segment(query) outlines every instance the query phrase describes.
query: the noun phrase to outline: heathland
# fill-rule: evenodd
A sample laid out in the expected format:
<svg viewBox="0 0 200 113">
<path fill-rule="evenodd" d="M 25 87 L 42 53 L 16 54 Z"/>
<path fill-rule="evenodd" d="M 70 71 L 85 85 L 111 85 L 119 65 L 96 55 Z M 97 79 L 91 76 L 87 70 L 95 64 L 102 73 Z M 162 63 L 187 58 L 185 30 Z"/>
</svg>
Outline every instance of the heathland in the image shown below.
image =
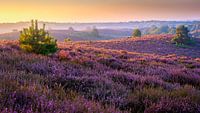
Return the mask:
<svg viewBox="0 0 200 113">
<path fill-rule="evenodd" d="M 179 47 L 171 43 L 172 35 L 167 34 L 165 35 L 149 35 L 138 38 L 126 38 L 98 41 L 58 42 L 58 52 L 45 56 L 32 53 L 27 53 L 21 50 L 18 41 L 12 41 L 4 40 L 0 41 L 0 112 L 48 112 L 91 113 L 98 113 L 102 112 L 109 113 L 130 112 L 134 113 L 138 112 L 153 113 L 172 113 L 200 113 L 200 45 L 199 47 L 200 39 L 194 39 L 198 43 L 193 46 Z"/>
</svg>

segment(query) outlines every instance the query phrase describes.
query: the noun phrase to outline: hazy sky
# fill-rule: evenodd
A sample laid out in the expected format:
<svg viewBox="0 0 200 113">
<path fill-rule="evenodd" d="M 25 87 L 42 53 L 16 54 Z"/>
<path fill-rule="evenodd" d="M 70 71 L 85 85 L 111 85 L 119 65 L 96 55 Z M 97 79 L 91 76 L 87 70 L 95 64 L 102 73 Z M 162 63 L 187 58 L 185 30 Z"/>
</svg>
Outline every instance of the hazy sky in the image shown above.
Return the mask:
<svg viewBox="0 0 200 113">
<path fill-rule="evenodd" d="M 123 21 L 146 20 L 195 20 L 200 19 L 200 0 L 0 0 L 0 22 L 9 22 L 24 21 L 28 21 L 32 19 L 37 19 L 45 21 L 70 22 L 96 22 L 119 21 Z"/>
</svg>

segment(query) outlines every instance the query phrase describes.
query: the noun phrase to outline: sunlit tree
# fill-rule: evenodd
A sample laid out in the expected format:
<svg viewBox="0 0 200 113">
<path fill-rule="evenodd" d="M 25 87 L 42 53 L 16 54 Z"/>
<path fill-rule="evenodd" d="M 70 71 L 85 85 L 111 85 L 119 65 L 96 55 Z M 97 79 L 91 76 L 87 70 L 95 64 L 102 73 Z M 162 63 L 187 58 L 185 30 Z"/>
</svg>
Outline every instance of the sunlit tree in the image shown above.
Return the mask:
<svg viewBox="0 0 200 113">
<path fill-rule="evenodd" d="M 141 35 L 142 35 L 140 30 L 139 29 L 135 29 L 133 32 L 133 35 L 131 36 L 136 37 L 141 37 Z"/>
<path fill-rule="evenodd" d="M 28 28 L 24 28 L 20 33 L 19 44 L 20 42 L 20 48 L 25 51 L 30 52 L 34 52 L 34 53 L 47 55 L 51 53 L 53 53 L 57 51 L 57 43 L 55 42 L 57 42 L 53 37 L 52 38 L 46 30 L 45 32 L 45 24 L 43 24 L 43 28 L 39 29 L 38 26 L 38 21 L 36 20 L 32 20 L 31 22 L 31 26 Z"/>
<path fill-rule="evenodd" d="M 185 45 L 190 44 L 191 44 L 191 36 L 190 38 L 188 34 L 189 32 L 188 28 L 183 25 L 179 26 L 176 28 L 176 35 L 172 40 L 174 43 L 179 44 L 187 44 Z"/>
</svg>

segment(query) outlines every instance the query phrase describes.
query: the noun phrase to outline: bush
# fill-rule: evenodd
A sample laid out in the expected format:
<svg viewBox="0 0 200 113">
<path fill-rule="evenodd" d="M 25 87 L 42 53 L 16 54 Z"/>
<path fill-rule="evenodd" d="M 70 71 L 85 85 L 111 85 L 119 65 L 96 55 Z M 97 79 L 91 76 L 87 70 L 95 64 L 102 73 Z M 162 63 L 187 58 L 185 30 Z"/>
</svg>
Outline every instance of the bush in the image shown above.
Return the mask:
<svg viewBox="0 0 200 113">
<path fill-rule="evenodd" d="M 70 42 L 73 41 L 69 38 L 66 38 L 65 37 L 64 42 Z"/>
<path fill-rule="evenodd" d="M 32 25 L 28 28 L 24 28 L 23 31 L 20 32 L 20 40 L 19 38 L 20 47 L 21 49 L 28 52 L 32 52 L 38 54 L 42 54 L 47 55 L 51 53 L 53 53 L 57 51 L 57 46 L 56 42 L 58 42 L 52 37 L 48 35 L 50 34 L 46 31 L 45 30 L 45 24 L 44 24 L 42 29 L 40 29 L 38 28 L 38 24 L 37 20 L 33 20 L 31 21 Z"/>
<path fill-rule="evenodd" d="M 188 45 L 193 43 L 191 39 L 191 36 L 190 38 L 188 34 L 189 32 L 188 28 L 183 25 L 182 25 L 176 28 L 176 35 L 172 40 L 172 42 L 176 43 L 178 45 Z"/>
<path fill-rule="evenodd" d="M 139 29 L 135 29 L 133 33 L 133 37 L 141 37 L 141 31 Z"/>
</svg>

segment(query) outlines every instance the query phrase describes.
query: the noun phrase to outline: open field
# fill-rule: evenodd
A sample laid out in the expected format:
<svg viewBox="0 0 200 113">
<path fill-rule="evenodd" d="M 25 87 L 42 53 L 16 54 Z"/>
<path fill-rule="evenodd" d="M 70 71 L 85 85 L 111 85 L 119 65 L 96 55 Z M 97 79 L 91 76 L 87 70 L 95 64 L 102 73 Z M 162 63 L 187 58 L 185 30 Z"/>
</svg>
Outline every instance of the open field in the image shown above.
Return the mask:
<svg viewBox="0 0 200 113">
<path fill-rule="evenodd" d="M 170 43 L 172 35 L 150 35 L 141 38 L 131 39 L 126 38 L 104 41 L 61 42 L 58 43 L 59 49 L 57 53 L 47 56 L 38 55 L 24 52 L 19 48 L 17 41 L 0 41 L 0 112 L 57 112 L 67 112 L 72 113 L 77 112 L 92 113 L 90 112 L 117 113 L 123 112 L 142 113 L 163 113 L 163 111 L 167 113 L 175 112 L 178 113 L 200 113 L 200 52 L 199 39 L 195 40 L 198 42 L 196 46 L 184 48 L 180 48 Z"/>
</svg>

